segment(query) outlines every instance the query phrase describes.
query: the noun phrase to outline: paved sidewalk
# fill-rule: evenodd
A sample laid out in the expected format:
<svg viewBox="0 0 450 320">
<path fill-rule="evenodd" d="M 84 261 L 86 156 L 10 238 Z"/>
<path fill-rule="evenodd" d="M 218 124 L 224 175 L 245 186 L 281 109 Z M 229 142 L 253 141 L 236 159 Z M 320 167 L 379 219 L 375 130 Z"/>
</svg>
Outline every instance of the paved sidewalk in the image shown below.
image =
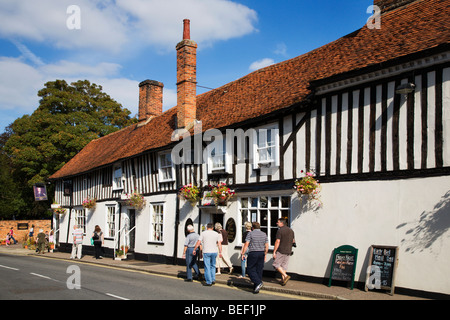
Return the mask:
<svg viewBox="0 0 450 320">
<path fill-rule="evenodd" d="M 264 286 L 262 290 L 278 292 L 297 295 L 309 298 L 323 300 L 427 300 L 427 299 L 396 294 L 392 296 L 383 292 L 375 292 L 371 291 L 367 292 L 355 288 L 351 290 L 347 288 L 339 286 L 328 286 L 321 284 L 307 282 L 294 280 L 290 280 L 285 286 L 281 286 L 278 279 L 263 277 Z M 76 260 L 77 262 L 95 264 L 134 270 L 156 274 L 184 278 L 186 274 L 186 267 L 179 265 L 159 264 L 136 260 L 114 260 L 111 258 L 105 258 L 97 260 L 91 256 L 83 256 L 81 260 Z M 0 253 L 23 255 L 40 256 L 57 259 L 70 260 L 70 254 L 62 252 L 45 253 L 44 255 L 39 255 L 32 251 L 27 249 L 23 249 L 21 245 L 17 244 L 8 247 L 0 246 Z M 238 278 L 238 272 L 231 275 L 227 274 L 216 275 L 216 282 L 219 283 L 237 287 L 246 287 L 250 289 L 252 285 L 248 277 L 242 279 Z"/>
</svg>

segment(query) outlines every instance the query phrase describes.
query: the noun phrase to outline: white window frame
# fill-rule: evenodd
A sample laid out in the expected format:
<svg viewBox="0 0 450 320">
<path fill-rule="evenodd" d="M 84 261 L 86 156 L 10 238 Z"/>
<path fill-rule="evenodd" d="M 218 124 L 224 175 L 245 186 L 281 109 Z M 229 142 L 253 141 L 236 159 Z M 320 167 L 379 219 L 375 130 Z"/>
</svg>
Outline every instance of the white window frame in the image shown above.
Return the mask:
<svg viewBox="0 0 450 320">
<path fill-rule="evenodd" d="M 149 233 L 149 242 L 154 243 L 164 243 L 164 238 L 165 228 L 164 224 L 165 218 L 166 207 L 164 202 L 155 202 L 150 204 L 150 210 Z M 159 240 L 155 235 L 155 230 L 157 230 L 161 236 Z M 155 211 L 155 207 L 161 208 L 162 212 L 157 212 Z M 158 220 L 156 215 L 161 215 L 162 219 L 162 223 L 159 218 L 159 220 Z M 159 231 L 158 230 L 158 228 L 155 229 L 155 225 L 160 226 Z"/>
<path fill-rule="evenodd" d="M 112 180 L 113 190 L 123 190 L 124 181 L 123 176 L 123 170 L 121 162 L 113 165 L 112 175 Z M 117 172 L 120 168 L 120 177 L 118 174 L 116 177 L 116 170 Z"/>
<path fill-rule="evenodd" d="M 116 205 L 106 205 L 106 215 L 105 222 L 106 226 L 105 227 L 106 233 L 106 237 L 109 238 L 114 238 L 117 232 L 117 228 L 118 218 L 117 209 Z M 112 227 L 111 229 L 111 225 L 112 223 Z"/>
<path fill-rule="evenodd" d="M 292 204 L 290 195 L 282 194 L 278 195 L 244 196 L 238 198 L 239 218 L 241 234 L 241 239 L 245 228 L 244 223 L 247 221 L 251 222 L 256 221 L 261 224 L 261 230 L 267 234 L 269 242 L 269 248 L 273 249 L 273 245 L 275 241 L 277 227 L 276 222 L 277 219 L 281 217 L 283 213 L 287 212 L 287 217 L 290 224 L 291 220 L 291 210 Z M 267 210 L 267 223 L 261 222 L 262 215 L 260 214 Z M 274 219 L 274 224 L 271 224 L 271 214 L 275 214 L 274 210 L 277 211 L 276 220 Z M 288 206 L 282 206 L 282 198 L 288 198 Z M 278 198 L 278 205 L 273 207 L 272 198 Z M 267 198 L 267 206 L 262 205 L 261 198 Z M 248 207 L 243 207 L 242 203 L 243 199 L 247 199 Z M 257 199 L 257 203 L 256 206 L 252 206 L 252 199 Z M 247 218 L 243 219 L 243 214 L 246 214 Z"/>
<path fill-rule="evenodd" d="M 226 139 L 218 139 L 209 144 L 207 148 L 208 160 L 207 164 L 208 174 L 219 172 L 223 172 L 230 173 L 232 172 L 232 152 L 229 151 L 232 150 L 233 142 Z M 219 167 L 214 167 L 214 157 L 223 157 L 223 166 Z M 215 155 L 216 151 L 220 153 L 220 155 Z M 218 144 L 221 143 L 222 147 Z"/>
<path fill-rule="evenodd" d="M 278 167 L 280 164 L 280 152 L 279 143 L 280 135 L 279 131 L 278 124 L 272 124 L 270 125 L 264 126 L 256 128 L 253 132 L 253 161 L 254 169 L 258 169 L 262 167 Z M 266 160 L 260 160 L 260 156 L 263 149 L 268 150 L 269 148 L 273 149 L 271 158 Z M 270 134 L 274 136 L 272 140 L 273 145 L 270 145 L 267 140 L 269 130 L 270 130 Z M 264 142 L 264 146 L 261 146 L 259 141 Z M 263 140 L 265 136 L 267 138 Z"/>
<path fill-rule="evenodd" d="M 171 152 L 169 151 L 164 151 L 166 152 L 161 152 L 157 154 L 158 162 L 158 167 L 159 181 L 160 183 L 167 182 L 171 182 L 175 181 L 175 170 L 174 165 L 172 159 L 170 159 L 171 164 L 167 166 L 163 166 L 161 162 L 161 156 L 165 156 L 169 154 L 171 158 Z M 164 178 L 164 175 L 163 170 L 165 169 L 169 169 L 171 173 L 171 177 L 169 178 Z"/>
<path fill-rule="evenodd" d="M 75 208 L 74 211 L 74 215 L 75 223 L 78 227 L 79 228 L 83 230 L 83 234 L 86 235 L 86 209 L 82 208 Z"/>
</svg>

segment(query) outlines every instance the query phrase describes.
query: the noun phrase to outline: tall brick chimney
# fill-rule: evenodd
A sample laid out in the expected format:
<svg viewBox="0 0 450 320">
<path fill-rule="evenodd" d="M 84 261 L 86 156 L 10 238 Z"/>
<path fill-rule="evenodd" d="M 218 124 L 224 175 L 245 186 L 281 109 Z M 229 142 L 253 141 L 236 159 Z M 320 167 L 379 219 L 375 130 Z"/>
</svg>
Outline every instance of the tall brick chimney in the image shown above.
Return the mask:
<svg viewBox="0 0 450 320">
<path fill-rule="evenodd" d="M 374 0 L 374 5 L 378 6 L 381 10 L 381 13 L 384 13 L 397 8 L 404 5 L 418 0 Z"/>
<path fill-rule="evenodd" d="M 139 112 L 138 119 L 140 122 L 159 115 L 162 114 L 163 106 L 163 89 L 164 85 L 160 82 L 152 80 L 144 80 L 139 85 Z"/>
<path fill-rule="evenodd" d="M 193 123 L 196 118 L 196 56 L 197 46 L 196 42 L 190 40 L 190 21 L 187 19 L 184 20 L 183 36 L 183 40 L 177 44 L 176 48 L 177 52 L 177 121 L 178 128 L 184 128 Z"/>
</svg>

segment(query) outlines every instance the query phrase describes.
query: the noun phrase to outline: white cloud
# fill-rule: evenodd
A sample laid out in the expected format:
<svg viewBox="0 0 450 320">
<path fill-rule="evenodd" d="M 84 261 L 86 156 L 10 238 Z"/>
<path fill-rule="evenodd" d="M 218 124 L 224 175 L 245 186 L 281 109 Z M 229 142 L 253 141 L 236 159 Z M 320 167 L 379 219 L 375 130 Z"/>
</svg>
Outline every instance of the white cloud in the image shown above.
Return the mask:
<svg viewBox="0 0 450 320">
<path fill-rule="evenodd" d="M 263 58 L 265 59 L 258 60 L 254 62 L 249 66 L 249 70 L 254 71 L 271 65 L 275 64 L 275 61 L 273 59 L 269 58 Z"/>
<path fill-rule="evenodd" d="M 224 40 L 245 35 L 256 31 L 254 24 L 257 20 L 257 15 L 255 11 L 243 5 L 227 0 L 168 0 L 164 1 L 156 0 L 118 0 L 117 4 L 134 18 L 137 33 L 141 35 L 143 41 L 157 45 L 166 49 L 173 49 L 174 45 L 181 40 L 182 28 L 182 20 L 186 18 L 191 20 L 191 38 L 204 45 L 219 40 Z"/>
<path fill-rule="evenodd" d="M 205 45 L 218 40 L 225 40 L 245 35 L 257 31 L 254 25 L 257 20 L 257 15 L 255 11 L 241 4 L 228 0 L 92 0 L 81 0 L 75 1 L 80 10 L 80 29 L 69 30 L 66 21 L 72 17 L 67 12 L 67 8 L 73 4 L 74 0 L 47 0 L 31 1 L 1 0 L 0 5 L 0 37 L 11 39 L 26 39 L 40 42 L 65 49 L 82 49 L 86 48 L 114 53 L 122 53 L 137 44 L 142 45 L 152 45 L 160 49 L 173 49 L 174 45 L 181 40 L 183 18 L 191 19 L 192 39 Z"/>
<path fill-rule="evenodd" d="M 127 41 L 127 29 L 123 15 L 111 1 L 98 1 L 80 0 L 76 2 L 80 9 L 81 29 L 77 30 L 70 30 L 65 22 L 71 17 L 67 12 L 67 8 L 72 4 L 74 0 L 60 0 L 56 1 L 50 0 L 28 1 L 2 0 L 0 4 L 0 36 L 9 39 L 15 38 L 32 40 L 40 42 L 44 42 L 57 47 L 66 49 L 83 48 L 94 48 L 105 50 L 118 51 Z M 101 3 L 106 4 L 101 7 Z"/>
</svg>

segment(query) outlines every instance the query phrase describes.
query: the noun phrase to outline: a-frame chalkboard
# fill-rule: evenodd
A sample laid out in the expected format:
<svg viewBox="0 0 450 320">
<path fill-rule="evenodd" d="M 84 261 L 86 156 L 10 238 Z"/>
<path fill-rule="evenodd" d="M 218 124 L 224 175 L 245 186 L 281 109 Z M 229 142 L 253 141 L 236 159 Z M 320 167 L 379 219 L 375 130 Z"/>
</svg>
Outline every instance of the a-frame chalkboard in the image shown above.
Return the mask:
<svg viewBox="0 0 450 320">
<path fill-rule="evenodd" d="M 344 245 L 334 249 L 333 253 L 331 270 L 330 273 L 330 277 L 328 286 L 330 287 L 332 280 L 351 282 L 351 288 L 353 291 L 354 283 L 354 279 L 357 259 L 358 251 L 359 250 L 349 245 Z"/>
<path fill-rule="evenodd" d="M 396 270 L 398 263 L 398 252 L 399 250 L 397 246 L 388 246 L 372 245 L 370 249 L 369 262 L 369 266 L 367 270 L 365 290 L 366 292 L 370 289 L 379 289 L 388 290 L 390 295 L 394 295 Z"/>
</svg>

